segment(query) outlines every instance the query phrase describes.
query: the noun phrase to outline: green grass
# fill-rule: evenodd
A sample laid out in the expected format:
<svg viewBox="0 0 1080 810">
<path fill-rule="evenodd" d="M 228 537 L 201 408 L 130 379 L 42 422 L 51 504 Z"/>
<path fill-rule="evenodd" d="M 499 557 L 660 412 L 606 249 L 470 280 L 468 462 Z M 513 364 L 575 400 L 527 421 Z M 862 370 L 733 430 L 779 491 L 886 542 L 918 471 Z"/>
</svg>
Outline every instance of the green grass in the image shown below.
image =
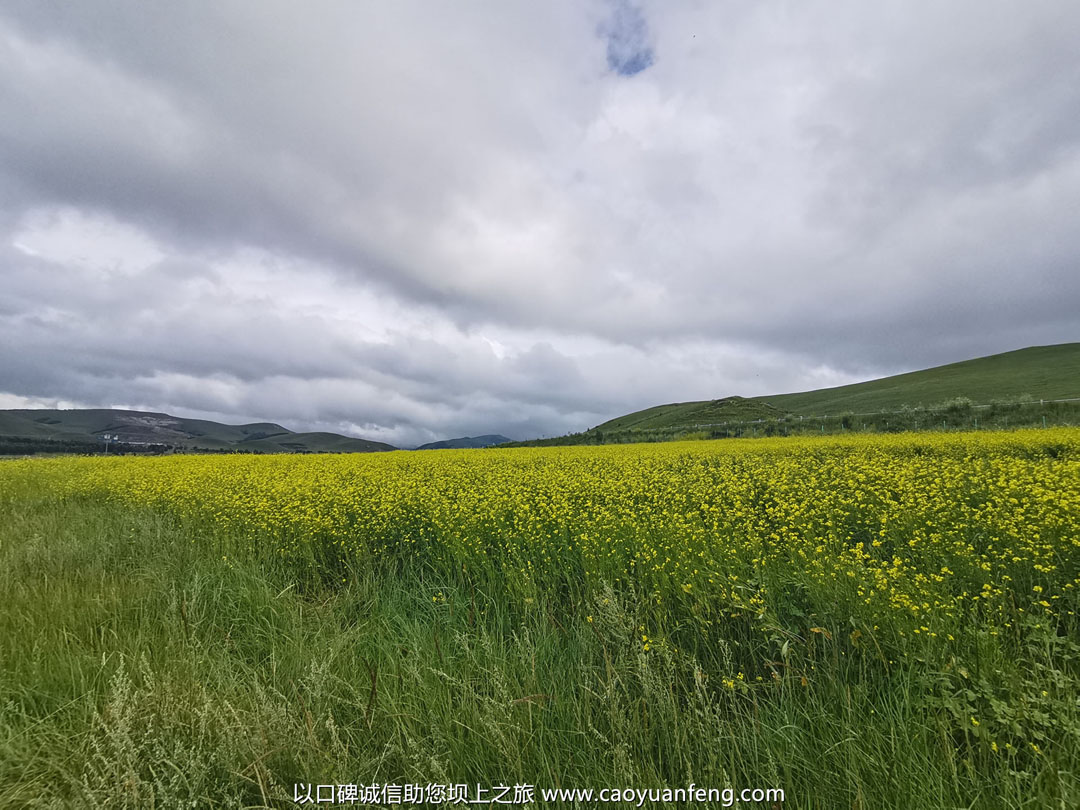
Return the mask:
<svg viewBox="0 0 1080 810">
<path fill-rule="evenodd" d="M 214 535 L 157 515 L 93 502 L 60 502 L 39 491 L 0 501 L 0 807 L 291 807 L 293 783 L 450 782 L 575 787 L 744 786 L 785 788 L 788 808 L 1067 808 L 1080 804 L 1077 687 L 1080 650 L 1069 635 L 1031 631 L 1017 648 L 976 625 L 948 654 L 895 662 L 851 653 L 846 627 L 792 642 L 790 656 L 772 663 L 782 683 L 769 699 L 749 690 L 721 688 L 709 675 L 741 667 L 754 679 L 775 649 L 735 619 L 699 641 L 630 587 L 601 589 L 583 610 L 569 611 L 561 594 L 541 592 L 532 604 L 511 604 L 494 581 L 474 580 L 467 572 L 421 567 L 350 571 L 343 582 L 320 586 L 268 556 L 225 560 Z M 1005 715 L 1014 709 L 1041 713 L 1069 731 L 1039 755 L 1027 750 L 993 757 L 977 744 L 967 717 L 978 700 L 998 700 Z M 642 653 L 641 628 L 660 622 L 680 645 Z"/>
<path fill-rule="evenodd" d="M 784 412 L 768 404 L 740 397 L 729 398 L 707 402 L 692 402 L 658 406 L 611 420 L 593 429 L 604 432 L 647 429 L 659 429 L 728 421 L 747 421 L 761 419 L 773 419 L 783 416 Z"/>
<path fill-rule="evenodd" d="M 1037 400 L 1080 397 L 1080 342 L 1053 346 L 1033 347 L 861 383 L 800 393 L 661 405 L 610 420 L 592 429 L 606 433 L 626 430 L 665 429 L 726 421 L 768 419 L 787 414 L 814 416 L 899 410 L 904 407 L 929 407 L 957 397 L 965 397 L 978 404 L 1027 395 Z M 722 407 L 723 403 L 737 403 L 729 407 Z"/>
<path fill-rule="evenodd" d="M 867 412 L 898 409 L 903 406 L 930 406 L 957 397 L 965 397 L 978 404 L 1027 395 L 1037 400 L 1080 397 L 1080 342 L 1050 346 L 1033 347 L 856 384 L 804 393 L 758 397 L 784 411 L 805 415 L 834 414 L 844 411 Z"/>
</svg>

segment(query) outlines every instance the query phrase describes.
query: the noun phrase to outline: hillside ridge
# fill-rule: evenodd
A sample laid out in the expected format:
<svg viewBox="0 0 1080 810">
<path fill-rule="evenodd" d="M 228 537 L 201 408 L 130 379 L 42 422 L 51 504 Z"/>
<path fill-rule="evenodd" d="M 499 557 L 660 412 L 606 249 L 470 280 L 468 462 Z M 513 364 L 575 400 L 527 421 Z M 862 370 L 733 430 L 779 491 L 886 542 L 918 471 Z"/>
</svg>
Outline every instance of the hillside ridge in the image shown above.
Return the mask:
<svg viewBox="0 0 1080 810">
<path fill-rule="evenodd" d="M 480 436 L 456 438 L 426 443 L 414 449 L 418 450 L 447 449 L 478 449 L 506 443 L 512 440 L 500 434 L 488 434 Z"/>
<path fill-rule="evenodd" d="M 1080 342 L 1047 346 L 1036 346 L 942 365 L 862 382 L 803 392 L 743 398 L 735 396 L 717 400 L 697 401 L 659 405 L 611 419 L 591 429 L 597 431 L 667 428 L 728 421 L 745 421 L 787 414 L 806 417 L 851 412 L 872 412 L 909 407 L 926 407 L 957 397 L 965 397 L 979 403 L 1027 395 L 1037 399 L 1057 399 L 1080 396 Z"/>
<path fill-rule="evenodd" d="M 15 452 L 49 451 L 53 446 L 76 452 L 91 452 L 109 445 L 128 452 L 173 450 L 223 452 L 233 451 L 259 453 L 381 452 L 398 449 L 390 444 L 323 432 L 294 432 L 276 423 L 262 422 L 232 425 L 207 420 L 178 417 L 166 413 L 115 409 L 0 409 L 0 440 Z"/>
<path fill-rule="evenodd" d="M 1080 424 L 1080 342 L 1020 349 L 845 385 L 794 393 L 751 397 L 729 396 L 718 399 L 660 404 L 610 419 L 588 430 L 559 437 L 512 442 L 504 446 L 543 446 L 658 441 L 686 438 L 718 438 L 836 433 L 849 431 L 896 432 L 911 430 L 1007 429 L 1011 427 Z"/>
</svg>

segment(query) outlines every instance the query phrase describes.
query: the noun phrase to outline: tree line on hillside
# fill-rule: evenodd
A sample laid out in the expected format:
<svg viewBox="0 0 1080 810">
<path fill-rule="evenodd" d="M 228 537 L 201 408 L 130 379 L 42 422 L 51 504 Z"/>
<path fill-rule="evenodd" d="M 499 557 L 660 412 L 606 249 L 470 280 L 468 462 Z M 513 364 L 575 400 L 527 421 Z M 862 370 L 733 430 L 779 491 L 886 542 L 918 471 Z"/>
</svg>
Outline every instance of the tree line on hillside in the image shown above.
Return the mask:
<svg viewBox="0 0 1080 810">
<path fill-rule="evenodd" d="M 162 443 L 129 443 L 121 441 L 111 441 L 106 448 L 105 442 L 88 439 L 63 439 L 36 437 L 0 436 L 0 457 L 42 455 L 160 455 L 174 453 L 216 455 L 221 454 L 242 454 L 261 455 L 273 453 L 274 451 L 241 446 L 213 448 Z M 319 452 L 334 454 L 348 451 L 314 451 L 302 446 L 296 446 L 291 452 L 305 454 Z"/>
<path fill-rule="evenodd" d="M 0 456 L 16 456 L 46 454 L 61 454 L 100 455 L 106 452 L 105 442 L 90 440 L 0 436 Z M 131 444 L 123 442 L 111 442 L 107 448 L 110 455 L 160 455 L 174 449 L 170 444 Z"/>
</svg>

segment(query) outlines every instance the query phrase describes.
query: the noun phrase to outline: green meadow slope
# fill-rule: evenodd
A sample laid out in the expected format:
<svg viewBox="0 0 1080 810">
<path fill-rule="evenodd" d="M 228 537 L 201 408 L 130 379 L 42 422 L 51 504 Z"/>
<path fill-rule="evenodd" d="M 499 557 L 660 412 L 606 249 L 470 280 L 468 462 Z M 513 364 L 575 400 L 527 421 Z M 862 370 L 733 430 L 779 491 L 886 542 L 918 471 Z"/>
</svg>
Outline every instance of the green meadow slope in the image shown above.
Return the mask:
<svg viewBox="0 0 1080 810">
<path fill-rule="evenodd" d="M 415 448 L 419 450 L 444 449 L 471 449 L 484 448 L 512 441 L 501 434 L 488 434 L 483 436 L 457 438 L 427 443 Z"/>
<path fill-rule="evenodd" d="M 978 404 L 1028 395 L 1036 400 L 1080 397 L 1080 342 L 1050 346 L 1033 347 L 854 384 L 806 392 L 748 398 L 734 397 L 718 400 L 660 405 L 610 420 L 594 428 L 599 431 L 650 430 L 732 421 L 776 418 L 785 414 L 816 416 L 845 412 L 863 413 L 897 410 L 903 407 L 928 407 L 958 397 L 965 397 Z"/>
</svg>

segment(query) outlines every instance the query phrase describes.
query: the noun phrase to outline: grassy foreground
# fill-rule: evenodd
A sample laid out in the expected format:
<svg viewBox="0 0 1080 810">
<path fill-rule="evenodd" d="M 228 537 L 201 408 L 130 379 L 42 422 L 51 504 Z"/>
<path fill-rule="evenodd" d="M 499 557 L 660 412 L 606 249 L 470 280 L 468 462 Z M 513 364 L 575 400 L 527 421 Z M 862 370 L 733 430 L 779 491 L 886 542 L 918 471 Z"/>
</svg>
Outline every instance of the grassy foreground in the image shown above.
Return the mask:
<svg viewBox="0 0 1080 810">
<path fill-rule="evenodd" d="M 356 458 L 200 458 L 24 461 L 0 463 L 0 807 L 286 807 L 299 783 L 525 783 L 543 787 L 780 787 L 790 808 L 1065 808 L 1080 805 L 1080 640 L 1076 619 L 1080 565 L 1080 430 L 1029 433 L 707 443 L 642 447 L 394 454 Z"/>
</svg>

